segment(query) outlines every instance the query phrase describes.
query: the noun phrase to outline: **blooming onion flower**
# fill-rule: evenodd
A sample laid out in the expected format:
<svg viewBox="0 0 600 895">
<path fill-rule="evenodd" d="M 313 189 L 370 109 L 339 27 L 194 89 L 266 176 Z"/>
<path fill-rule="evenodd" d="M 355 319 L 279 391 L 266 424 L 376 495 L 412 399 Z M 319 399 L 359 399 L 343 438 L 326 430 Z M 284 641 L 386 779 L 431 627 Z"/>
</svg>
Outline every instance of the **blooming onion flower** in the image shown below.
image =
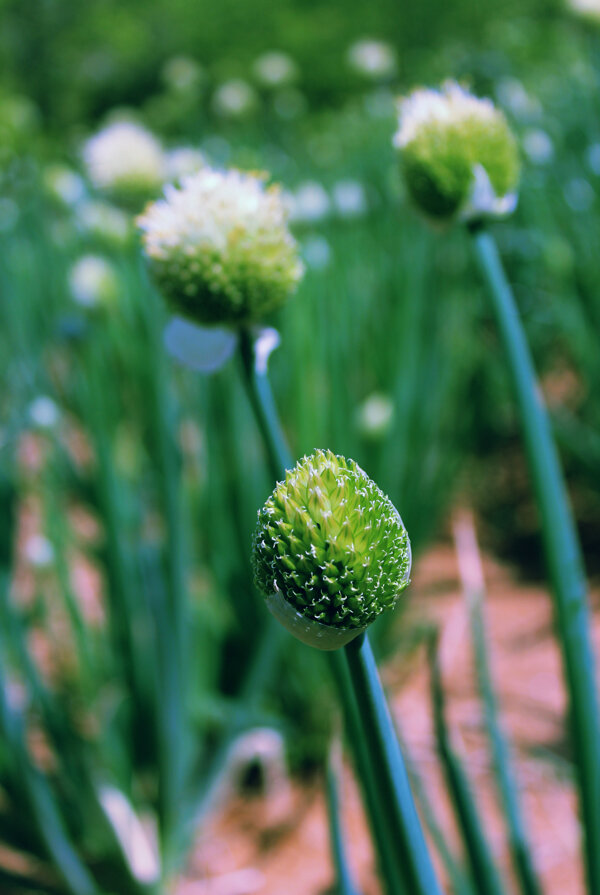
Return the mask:
<svg viewBox="0 0 600 895">
<path fill-rule="evenodd" d="M 287 212 L 278 186 L 266 186 L 262 176 L 236 170 L 218 171 L 207 166 L 195 174 L 181 179 L 181 187 L 167 186 L 164 198 L 149 205 L 138 221 L 151 272 L 160 290 L 177 316 L 167 335 L 168 346 L 180 359 L 199 369 L 215 369 L 214 362 L 203 367 L 201 355 L 207 345 L 210 354 L 217 340 L 223 347 L 223 355 L 218 351 L 218 365 L 229 356 L 235 345 L 239 328 L 258 324 L 266 315 L 283 305 L 301 278 L 303 271 L 296 244 L 287 227 Z M 189 349 L 179 350 L 185 342 Z"/>
<path fill-rule="evenodd" d="M 301 640 L 324 649 L 337 648 L 352 639 L 385 610 L 393 608 L 409 582 L 411 555 L 409 537 L 398 513 L 389 499 L 354 461 L 338 456 L 327 450 L 318 450 L 300 461 L 277 486 L 259 513 L 253 548 L 253 560 L 257 585 L 266 596 L 268 609 Z"/>
<path fill-rule="evenodd" d="M 394 145 L 399 150 L 406 184 L 413 201 L 424 213 L 433 218 L 450 220 L 456 218 L 467 220 L 510 213 L 516 204 L 516 192 L 520 167 L 517 143 L 502 112 L 488 99 L 479 99 L 454 82 L 448 81 L 439 90 L 419 89 L 399 101 L 399 128 L 394 138 Z"/>
<path fill-rule="evenodd" d="M 83 149 L 83 156 L 90 180 L 97 189 L 128 205 L 140 203 L 159 192 L 165 178 L 165 158 L 160 144 L 148 130 L 133 122 L 121 121 L 109 125 L 88 140 Z"/>
</svg>

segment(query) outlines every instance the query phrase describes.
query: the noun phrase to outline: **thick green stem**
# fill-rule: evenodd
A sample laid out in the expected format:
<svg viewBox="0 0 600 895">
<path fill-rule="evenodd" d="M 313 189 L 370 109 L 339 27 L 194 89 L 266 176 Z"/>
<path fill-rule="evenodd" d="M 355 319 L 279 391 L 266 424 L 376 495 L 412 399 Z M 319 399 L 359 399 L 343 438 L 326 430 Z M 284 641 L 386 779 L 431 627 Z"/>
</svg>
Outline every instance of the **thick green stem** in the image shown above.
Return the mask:
<svg viewBox="0 0 600 895">
<path fill-rule="evenodd" d="M 354 688 L 342 651 L 334 651 L 329 654 L 330 669 L 337 686 L 358 776 L 372 833 L 378 856 L 378 860 L 388 895 L 416 895 L 427 890 L 407 888 L 404 859 L 395 837 L 395 828 L 388 824 L 386 805 L 390 800 L 390 790 L 376 766 L 377 761 L 369 750 L 368 724 L 362 710 L 358 706 Z M 266 449 L 271 472 L 274 479 L 283 479 L 287 469 L 292 468 L 293 462 L 282 433 L 266 373 L 259 373 L 256 368 L 253 342 L 250 333 L 242 331 L 240 342 L 240 354 L 246 387 Z M 434 880 L 434 884 L 428 891 L 428 895 L 435 895 L 439 890 Z M 366 635 L 362 638 L 370 651 Z M 414 821 L 420 826 L 415 810 Z"/>
<path fill-rule="evenodd" d="M 408 777 L 369 641 L 364 633 L 347 645 L 344 649 L 360 712 L 362 724 L 365 735 L 388 830 L 397 851 L 398 859 L 402 867 L 407 890 L 412 895 L 435 895 L 442 892 L 438 885 L 410 788 Z"/>
<path fill-rule="evenodd" d="M 595 665 L 590 633 L 590 617 L 584 570 L 576 531 L 569 506 L 558 458 L 541 392 L 536 380 L 532 361 L 511 289 L 505 275 L 494 240 L 483 228 L 473 228 L 472 233 L 476 255 L 487 284 L 507 357 L 520 416 L 532 484 L 539 509 L 543 545 L 554 598 L 555 622 L 562 653 L 569 700 L 570 727 L 578 783 L 588 889 L 590 893 L 600 893 L 600 721 L 595 680 Z"/>
</svg>

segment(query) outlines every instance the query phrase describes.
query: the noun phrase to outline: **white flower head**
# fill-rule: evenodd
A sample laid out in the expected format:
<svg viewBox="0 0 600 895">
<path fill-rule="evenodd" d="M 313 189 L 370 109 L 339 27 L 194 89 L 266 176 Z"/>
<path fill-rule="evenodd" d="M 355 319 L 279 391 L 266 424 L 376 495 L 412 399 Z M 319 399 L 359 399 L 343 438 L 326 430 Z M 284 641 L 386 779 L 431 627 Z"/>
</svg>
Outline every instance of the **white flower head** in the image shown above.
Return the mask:
<svg viewBox="0 0 600 895">
<path fill-rule="evenodd" d="M 220 85 L 215 91 L 212 98 L 213 111 L 220 117 L 233 119 L 246 117 L 254 110 L 257 104 L 257 96 L 253 86 L 241 79 L 233 79 Z"/>
<path fill-rule="evenodd" d="M 163 152 L 159 142 L 150 132 L 140 125 L 127 121 L 119 121 L 109 125 L 88 140 L 83 149 L 83 157 L 90 180 L 97 189 L 113 196 L 117 199 L 128 202 L 136 202 L 157 194 L 165 179 L 165 161 Z"/>
<path fill-rule="evenodd" d="M 288 86 L 296 81 L 298 74 L 298 68 L 292 57 L 282 51 L 270 51 L 258 56 L 253 65 L 253 73 L 258 83 L 267 88 L 281 87 Z"/>
<path fill-rule="evenodd" d="M 389 44 L 383 41 L 368 39 L 364 39 L 356 42 L 349 48 L 347 56 L 348 62 L 352 69 L 364 77 L 374 80 L 380 80 L 391 77 L 397 72 L 397 58 L 395 49 Z"/>
<path fill-rule="evenodd" d="M 182 179 L 181 187 L 166 186 L 164 199 L 151 203 L 137 221 L 143 233 L 143 246 L 157 284 L 175 311 L 200 323 L 237 325 L 255 322 L 284 303 L 302 276 L 303 268 L 298 256 L 297 246 L 287 227 L 287 215 L 279 187 L 266 185 L 263 176 L 234 170 L 223 172 L 207 167 L 193 175 Z"/>
<path fill-rule="evenodd" d="M 448 81 L 438 90 L 420 88 L 399 101 L 399 124 L 393 143 L 400 153 L 407 189 L 415 202 L 428 216 L 445 219 L 497 216 L 509 213 L 515 207 L 519 168 L 519 159 L 516 141 L 502 112 L 496 108 L 491 100 L 477 98 L 455 82 Z"/>
<path fill-rule="evenodd" d="M 95 255 L 85 255 L 78 259 L 70 270 L 68 279 L 71 293 L 75 302 L 87 309 L 112 303 L 118 294 L 118 281 L 116 273 L 112 265 L 105 258 Z"/>
</svg>

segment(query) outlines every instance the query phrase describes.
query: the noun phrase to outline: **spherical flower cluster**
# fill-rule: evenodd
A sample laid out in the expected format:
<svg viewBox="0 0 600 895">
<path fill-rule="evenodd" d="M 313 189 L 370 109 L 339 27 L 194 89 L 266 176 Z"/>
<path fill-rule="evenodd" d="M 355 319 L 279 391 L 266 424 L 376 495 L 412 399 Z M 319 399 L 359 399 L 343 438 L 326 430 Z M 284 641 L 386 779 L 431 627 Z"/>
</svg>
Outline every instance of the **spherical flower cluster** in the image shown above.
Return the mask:
<svg viewBox="0 0 600 895">
<path fill-rule="evenodd" d="M 304 269 L 298 258 L 296 243 L 287 229 L 286 214 L 280 191 L 276 186 L 267 187 L 261 176 L 233 170 L 222 172 L 206 167 L 193 176 L 183 178 L 181 188 L 171 186 L 165 187 L 165 198 L 149 205 L 138 221 L 151 271 L 162 293 L 177 313 L 201 323 L 235 325 L 255 322 L 284 303 L 300 279 Z"/>
<path fill-rule="evenodd" d="M 121 121 L 109 125 L 87 141 L 82 151 L 89 178 L 95 187 L 118 200 L 129 203 L 141 202 L 158 193 L 165 179 L 165 161 L 162 149 L 159 143 L 151 133 L 141 126 L 132 122 Z"/>
<path fill-rule="evenodd" d="M 393 607 L 409 582 L 411 555 L 408 535 L 397 511 L 391 502 L 356 463 L 325 450 L 318 450 L 300 461 L 277 486 L 259 513 L 253 553 L 256 582 L 265 595 L 272 611 L 271 595 L 284 601 L 291 610 L 289 627 L 300 636 L 298 615 L 309 623 L 317 623 L 317 646 L 321 629 L 334 628 L 355 634 L 368 625 L 382 612 Z"/>
<path fill-rule="evenodd" d="M 393 143 L 400 152 L 405 179 L 409 193 L 419 208 L 431 217 L 446 219 L 457 217 L 468 219 L 506 214 L 514 209 L 519 171 L 519 158 L 517 144 L 504 116 L 489 99 L 479 99 L 454 82 L 446 82 L 440 90 L 419 89 L 400 101 L 398 130 Z"/>
</svg>

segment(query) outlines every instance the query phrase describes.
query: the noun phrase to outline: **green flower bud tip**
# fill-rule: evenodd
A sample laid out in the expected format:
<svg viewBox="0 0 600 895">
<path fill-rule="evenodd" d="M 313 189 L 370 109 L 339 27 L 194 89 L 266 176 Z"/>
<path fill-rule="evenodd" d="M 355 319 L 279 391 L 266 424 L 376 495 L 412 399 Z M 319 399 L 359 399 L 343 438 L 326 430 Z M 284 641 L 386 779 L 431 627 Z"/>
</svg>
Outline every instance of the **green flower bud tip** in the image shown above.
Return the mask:
<svg viewBox="0 0 600 895">
<path fill-rule="evenodd" d="M 455 82 L 448 81 L 438 90 L 418 89 L 399 102 L 399 125 L 393 144 L 399 150 L 407 189 L 415 204 L 429 217 L 445 220 L 457 219 L 465 220 L 506 215 L 515 208 L 520 164 L 517 144 L 504 115 L 489 99 L 478 99 Z"/>
<path fill-rule="evenodd" d="M 150 263 L 150 268 L 159 288 L 175 312 L 203 324 L 239 325 L 257 322 L 284 303 L 296 286 L 303 273 L 296 242 L 288 231 L 286 209 L 278 186 L 266 187 L 262 176 L 233 170 L 221 172 L 207 166 L 193 175 L 181 178 L 181 187 L 169 186 L 165 188 L 165 198 L 149 205 L 137 222 L 143 233 L 143 246 Z"/>
<path fill-rule="evenodd" d="M 385 610 L 393 608 L 409 581 L 411 562 L 410 541 L 399 514 L 389 499 L 354 461 L 338 456 L 327 450 L 318 450 L 300 461 L 277 486 L 259 513 L 253 548 L 253 559 L 256 583 L 267 598 L 268 609 L 293 633 L 305 642 L 323 649 L 335 649 L 352 639 Z"/>
</svg>

